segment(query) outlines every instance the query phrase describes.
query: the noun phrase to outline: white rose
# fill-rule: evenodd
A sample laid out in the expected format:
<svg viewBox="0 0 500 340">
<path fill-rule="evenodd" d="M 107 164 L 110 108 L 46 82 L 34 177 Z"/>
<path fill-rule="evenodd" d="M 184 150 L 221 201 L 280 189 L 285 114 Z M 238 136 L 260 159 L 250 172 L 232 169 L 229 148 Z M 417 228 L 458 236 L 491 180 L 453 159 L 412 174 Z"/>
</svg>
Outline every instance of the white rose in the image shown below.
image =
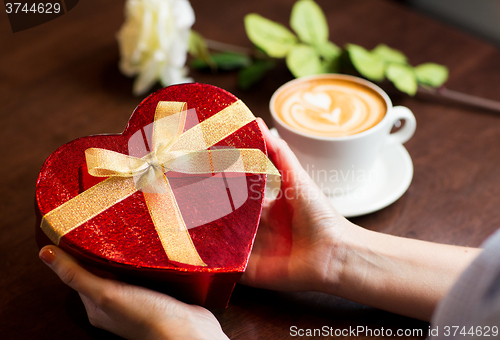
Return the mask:
<svg viewBox="0 0 500 340">
<path fill-rule="evenodd" d="M 138 75 L 134 83 L 133 90 L 134 94 L 139 95 L 143 94 L 159 80 L 163 86 L 193 81 L 186 77 L 188 71 L 185 66 L 189 41 L 190 29 L 195 20 L 194 12 L 188 0 L 127 0 L 125 11 L 125 21 L 118 34 L 118 39 L 121 57 L 119 64 L 121 72 L 128 76 Z"/>
</svg>

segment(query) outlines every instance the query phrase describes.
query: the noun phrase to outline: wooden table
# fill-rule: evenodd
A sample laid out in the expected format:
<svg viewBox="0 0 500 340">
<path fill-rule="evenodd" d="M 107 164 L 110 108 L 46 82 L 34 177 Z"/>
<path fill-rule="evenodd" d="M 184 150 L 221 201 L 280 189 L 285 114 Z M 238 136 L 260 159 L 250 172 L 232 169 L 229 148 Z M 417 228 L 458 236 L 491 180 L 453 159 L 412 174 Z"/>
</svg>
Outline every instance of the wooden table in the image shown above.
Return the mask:
<svg viewBox="0 0 500 340">
<path fill-rule="evenodd" d="M 12 34 L 5 13 L 0 13 L 0 129 L 2 164 L 0 171 L 1 200 L 0 205 L 0 338 L 5 339 L 78 339 L 113 338 L 110 334 L 90 326 L 77 294 L 63 284 L 38 258 L 34 239 L 35 217 L 33 205 L 36 176 L 46 157 L 59 146 L 81 136 L 122 131 L 132 111 L 142 99 L 131 95 L 132 80 L 121 75 L 117 68 L 118 52 L 115 36 L 123 20 L 123 1 L 84 0 L 67 14 L 53 21 L 28 30 Z M 393 103 L 411 108 L 417 118 L 418 126 L 415 136 L 405 145 L 413 160 L 414 178 L 409 190 L 395 203 L 376 213 L 353 219 L 355 223 L 375 231 L 432 241 L 476 247 L 500 225 L 500 114 L 424 97 L 413 98 L 390 91 Z M 365 1 L 321 0 L 320 4 L 327 14 L 331 40 L 342 46 L 349 41 L 370 48 L 381 42 L 406 52 L 413 64 L 431 61 L 448 65 L 451 74 L 447 86 L 452 89 L 500 101 L 500 51 L 491 45 L 421 15 L 397 3 L 380 0 Z M 316 293 L 284 293 L 237 286 L 228 309 L 214 311 L 228 336 L 234 339 L 284 339 L 290 336 L 290 327 L 343 329 L 360 326 L 376 329 L 427 329 L 427 324 L 334 297 Z M 243 15 L 254 11 L 282 23 L 288 22 L 292 2 L 286 0 L 218 1 L 192 0 L 198 21 L 193 27 L 208 38 L 251 48 L 243 27 Z M 235 73 L 212 74 L 191 73 L 197 81 L 214 84 L 226 89 L 241 98 L 258 115 L 271 124 L 267 103 L 274 90 L 292 77 L 282 62 L 265 80 L 249 91 L 238 90 Z"/>
</svg>

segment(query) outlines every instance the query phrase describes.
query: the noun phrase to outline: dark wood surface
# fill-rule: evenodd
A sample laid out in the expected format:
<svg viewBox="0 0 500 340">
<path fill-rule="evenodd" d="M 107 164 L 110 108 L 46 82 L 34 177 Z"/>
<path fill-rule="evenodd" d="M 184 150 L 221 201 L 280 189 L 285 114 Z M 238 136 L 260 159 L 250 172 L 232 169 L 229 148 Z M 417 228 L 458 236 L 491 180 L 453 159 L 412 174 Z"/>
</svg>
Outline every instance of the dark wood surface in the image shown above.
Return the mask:
<svg viewBox="0 0 500 340">
<path fill-rule="evenodd" d="M 110 334 L 90 326 L 77 294 L 63 284 L 37 257 L 38 250 L 34 239 L 35 217 L 33 202 L 36 177 L 46 157 L 59 146 L 81 136 L 122 131 L 132 111 L 142 98 L 131 96 L 132 81 L 117 70 L 118 50 L 115 36 L 123 20 L 123 1 L 84 0 L 67 14 L 53 21 L 13 35 L 5 13 L 0 13 L 0 131 L 2 160 L 0 170 L 0 339 L 81 339 L 114 338 Z M 409 190 L 394 204 L 376 213 L 353 219 L 355 223 L 376 231 L 425 240 L 476 247 L 500 225 L 500 115 L 427 97 L 412 98 L 388 89 L 394 104 L 408 106 L 416 115 L 418 126 L 415 136 L 405 145 L 413 160 L 414 178 Z M 500 100 L 500 50 L 471 36 L 434 21 L 394 2 L 381 1 L 320 0 L 329 21 L 331 40 L 340 45 L 350 42 L 371 48 L 382 42 L 406 52 L 413 64 L 430 61 L 446 64 L 450 70 L 449 88 L 486 98 Z M 377 329 L 427 329 L 426 323 L 395 315 L 338 298 L 317 293 L 283 293 L 237 286 L 228 309 L 214 311 L 228 336 L 234 339 L 285 339 L 290 337 L 290 327 L 307 328 L 331 327 L 337 329 L 361 326 Z M 209 38 L 246 47 L 252 46 L 245 35 L 242 19 L 246 13 L 255 12 L 283 23 L 288 22 L 292 2 L 284 0 L 218 1 L 192 0 L 197 19 L 194 28 Z M 269 123 L 268 102 L 274 90 L 292 77 L 281 62 L 262 83 L 248 91 L 238 90 L 235 73 L 213 74 L 191 73 L 197 81 L 217 85 L 237 95 L 258 115 Z"/>
</svg>

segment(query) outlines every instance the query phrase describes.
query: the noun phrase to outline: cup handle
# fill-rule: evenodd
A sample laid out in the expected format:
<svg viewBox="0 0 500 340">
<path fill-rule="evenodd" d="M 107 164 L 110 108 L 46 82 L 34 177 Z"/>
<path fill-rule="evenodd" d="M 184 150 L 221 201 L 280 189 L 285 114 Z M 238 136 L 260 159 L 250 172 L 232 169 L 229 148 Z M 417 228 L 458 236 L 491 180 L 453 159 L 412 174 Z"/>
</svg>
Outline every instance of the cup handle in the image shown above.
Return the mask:
<svg viewBox="0 0 500 340">
<path fill-rule="evenodd" d="M 391 117 L 393 126 L 398 120 L 404 120 L 405 122 L 404 126 L 399 130 L 393 133 L 391 133 L 387 136 L 386 145 L 391 145 L 397 143 L 403 144 L 410 139 L 413 135 L 415 131 L 416 127 L 416 119 L 411 110 L 406 107 L 402 106 L 396 106 L 391 109 Z"/>
</svg>

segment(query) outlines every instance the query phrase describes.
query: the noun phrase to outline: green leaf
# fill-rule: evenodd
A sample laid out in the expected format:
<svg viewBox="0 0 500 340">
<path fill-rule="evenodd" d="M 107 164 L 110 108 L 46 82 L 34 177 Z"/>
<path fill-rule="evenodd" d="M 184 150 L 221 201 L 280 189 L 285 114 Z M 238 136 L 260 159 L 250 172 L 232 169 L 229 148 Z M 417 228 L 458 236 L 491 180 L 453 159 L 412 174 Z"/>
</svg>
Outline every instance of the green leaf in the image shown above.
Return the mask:
<svg viewBox="0 0 500 340">
<path fill-rule="evenodd" d="M 386 62 L 392 62 L 406 64 L 407 62 L 407 57 L 400 51 L 392 48 L 384 44 L 378 44 L 372 51 L 373 54 L 377 55 L 383 60 Z"/>
<path fill-rule="evenodd" d="M 204 39 L 198 32 L 192 30 L 190 31 L 189 46 L 189 53 L 194 57 L 203 60 L 206 64 L 212 68 L 215 68 L 216 66 L 208 50 L 207 45 Z"/>
<path fill-rule="evenodd" d="M 246 55 L 233 52 L 222 52 L 224 53 L 212 54 L 211 58 L 216 67 L 221 70 L 228 71 L 239 69 L 247 66 L 251 64 L 251 59 Z M 191 67 L 195 69 L 205 69 L 211 66 L 205 61 L 201 59 L 196 59 L 191 62 Z"/>
<path fill-rule="evenodd" d="M 243 89 L 247 89 L 259 81 L 264 77 L 268 70 L 272 68 L 275 63 L 270 60 L 256 60 L 254 63 L 240 70 L 238 80 L 239 87 Z"/>
<path fill-rule="evenodd" d="M 387 78 L 394 83 L 395 87 L 401 91 L 406 93 L 412 96 L 416 93 L 418 86 L 415 74 L 413 68 L 409 66 L 396 63 L 392 63 L 387 66 L 386 73 Z"/>
<path fill-rule="evenodd" d="M 219 69 L 226 70 L 232 70 L 241 68 L 247 66 L 251 64 L 251 60 L 249 56 L 243 54 L 232 52 L 222 52 L 224 53 L 217 54 L 212 56 L 215 62 Z"/>
<path fill-rule="evenodd" d="M 297 34 L 301 41 L 313 45 L 326 43 L 328 40 L 329 31 L 327 22 L 324 14 L 321 8 L 312 0 L 298 0 L 295 4 L 292 9 L 290 21 L 290 25 Z"/>
<path fill-rule="evenodd" d="M 370 52 L 364 48 L 358 45 L 352 44 L 348 44 L 346 47 L 349 57 L 353 65 L 360 74 L 365 77 L 371 80 L 376 81 L 382 81 L 384 78 L 385 63 L 379 56 Z"/>
<path fill-rule="evenodd" d="M 266 52 L 269 56 L 277 58 L 285 57 L 291 48 L 297 44 L 297 37 L 292 32 L 282 25 L 265 18 L 257 14 L 253 13 L 245 16 L 244 20 L 246 33 L 252 42 Z"/>
<path fill-rule="evenodd" d="M 311 47 L 306 45 L 301 44 L 292 48 L 288 55 L 287 54 L 286 63 L 289 69 L 294 76 L 298 78 L 299 77 L 315 74 L 323 73 L 323 67 L 318 53 Z"/>
<path fill-rule="evenodd" d="M 339 71 L 340 66 L 339 65 L 339 59 L 334 59 L 336 60 L 327 61 L 329 60 L 323 60 L 321 63 L 321 72 L 318 73 L 338 73 Z"/>
<path fill-rule="evenodd" d="M 327 43 L 322 44 L 313 46 L 313 47 L 322 59 L 322 73 L 337 73 L 339 70 L 340 58 L 342 51 L 338 46 L 333 43 L 328 41 Z"/>
<path fill-rule="evenodd" d="M 329 41 L 325 43 L 317 44 L 313 46 L 318 53 L 322 58 L 326 60 L 331 61 L 340 57 L 342 51 L 338 46 L 333 43 Z"/>
<path fill-rule="evenodd" d="M 415 67 L 415 71 L 418 82 L 424 84 L 429 85 L 433 87 L 438 87 L 445 83 L 448 78 L 449 73 L 447 67 L 445 66 L 433 63 L 425 63 Z"/>
<path fill-rule="evenodd" d="M 208 49 L 204 39 L 199 33 L 193 30 L 190 31 L 188 50 L 190 54 L 194 57 L 199 57 L 200 55 L 203 51 L 207 51 L 208 53 Z"/>
</svg>

